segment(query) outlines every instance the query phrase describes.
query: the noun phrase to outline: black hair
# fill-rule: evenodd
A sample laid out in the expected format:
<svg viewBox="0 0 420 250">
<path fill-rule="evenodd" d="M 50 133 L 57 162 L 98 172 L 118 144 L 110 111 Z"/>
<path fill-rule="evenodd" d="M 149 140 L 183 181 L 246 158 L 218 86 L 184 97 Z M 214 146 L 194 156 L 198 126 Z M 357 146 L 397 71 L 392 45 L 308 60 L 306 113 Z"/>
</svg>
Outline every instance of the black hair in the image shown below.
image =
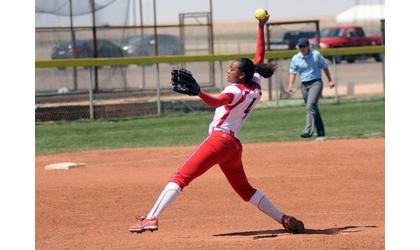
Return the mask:
<svg viewBox="0 0 420 250">
<path fill-rule="evenodd" d="M 259 73 L 259 74 L 265 78 L 268 78 L 272 76 L 275 71 L 277 67 L 277 65 L 273 64 L 264 64 L 262 63 L 254 65 L 253 61 L 247 58 L 243 57 L 236 60 L 239 62 L 239 70 L 244 73 L 245 73 L 245 78 L 244 80 L 247 85 L 252 85 L 251 81 L 255 72 Z"/>
<path fill-rule="evenodd" d="M 260 63 L 262 64 L 256 64 L 254 67 L 255 72 L 259 73 L 259 74 L 265 78 L 267 78 L 271 77 L 276 70 L 278 65 L 269 63 L 270 64 L 266 64 Z"/>
</svg>

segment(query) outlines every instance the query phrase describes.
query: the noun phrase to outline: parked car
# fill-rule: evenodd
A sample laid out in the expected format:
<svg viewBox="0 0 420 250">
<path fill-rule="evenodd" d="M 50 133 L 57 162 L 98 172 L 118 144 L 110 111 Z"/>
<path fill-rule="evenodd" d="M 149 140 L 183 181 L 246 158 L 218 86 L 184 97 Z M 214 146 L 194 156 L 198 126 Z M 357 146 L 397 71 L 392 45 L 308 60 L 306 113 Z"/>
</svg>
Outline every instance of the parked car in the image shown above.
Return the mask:
<svg viewBox="0 0 420 250">
<path fill-rule="evenodd" d="M 124 56 L 155 56 L 155 43 L 156 43 L 154 34 L 147 34 L 143 36 L 143 38 L 139 35 L 126 37 L 122 42 L 120 46 L 123 52 Z M 181 44 L 180 39 L 176 36 L 171 35 L 167 34 L 157 34 L 158 44 L 158 55 L 178 55 L 182 53 Z"/>
<path fill-rule="evenodd" d="M 65 41 L 60 43 L 54 47 L 51 55 L 51 59 L 81 58 L 92 58 L 94 54 L 93 51 L 93 39 L 84 39 L 82 40 L 76 40 L 74 49 L 71 41 Z M 123 52 L 121 48 L 115 44 L 108 40 L 102 39 L 97 39 L 97 57 L 124 57 Z M 74 56 L 72 55 L 74 51 Z"/>
<path fill-rule="evenodd" d="M 93 39 L 81 39 L 79 40 L 75 40 L 75 47 L 73 48 L 72 41 L 65 41 L 58 44 L 54 47 L 51 55 L 51 59 L 58 59 L 81 58 L 94 58 L 93 47 Z M 112 42 L 108 40 L 104 39 L 97 39 L 97 57 L 124 57 L 123 52 L 121 48 Z M 57 69 L 66 69 L 64 68 L 60 67 Z"/>
<path fill-rule="evenodd" d="M 285 33 L 284 34 L 282 40 L 274 40 L 270 42 L 269 47 L 270 50 L 288 50 L 295 49 L 296 47 L 297 42 L 299 38 L 307 38 L 309 39 L 317 36 L 315 31 L 289 31 Z"/>
<path fill-rule="evenodd" d="M 322 29 L 320 33 L 320 48 L 339 48 L 346 47 L 367 46 L 382 45 L 382 39 L 380 35 L 371 36 L 367 36 L 361 26 L 353 25 L 336 25 L 338 26 L 333 26 Z M 336 56 L 336 62 L 339 63 L 343 60 L 346 60 L 350 63 L 354 62 L 357 59 L 361 59 L 369 57 L 373 57 L 377 61 L 382 61 L 382 55 L 378 54 L 368 54 L 370 55 L 352 56 Z M 310 43 L 314 46 L 316 46 L 316 39 L 310 39 Z"/>
</svg>

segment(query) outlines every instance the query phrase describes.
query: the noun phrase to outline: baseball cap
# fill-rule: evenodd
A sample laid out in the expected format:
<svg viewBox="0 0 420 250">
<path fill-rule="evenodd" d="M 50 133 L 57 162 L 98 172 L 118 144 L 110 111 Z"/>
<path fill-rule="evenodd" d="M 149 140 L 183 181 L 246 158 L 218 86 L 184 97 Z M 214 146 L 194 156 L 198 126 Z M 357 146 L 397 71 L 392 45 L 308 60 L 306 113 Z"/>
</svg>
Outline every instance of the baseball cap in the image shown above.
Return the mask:
<svg viewBox="0 0 420 250">
<path fill-rule="evenodd" d="M 299 38 L 297 44 L 297 46 L 309 46 L 309 40 L 306 38 Z"/>
</svg>

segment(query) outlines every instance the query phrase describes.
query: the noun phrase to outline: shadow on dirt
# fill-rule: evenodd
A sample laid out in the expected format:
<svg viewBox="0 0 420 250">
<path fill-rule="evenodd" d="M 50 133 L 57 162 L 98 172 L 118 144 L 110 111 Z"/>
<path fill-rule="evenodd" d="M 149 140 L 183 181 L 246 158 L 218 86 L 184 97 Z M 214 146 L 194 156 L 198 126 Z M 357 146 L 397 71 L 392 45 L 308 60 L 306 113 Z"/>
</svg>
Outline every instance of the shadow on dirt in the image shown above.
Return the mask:
<svg viewBox="0 0 420 250">
<path fill-rule="evenodd" d="M 291 234 L 283 229 L 277 229 L 275 230 L 269 230 L 249 231 L 237 232 L 218 234 L 212 235 L 217 237 L 226 236 L 253 236 L 254 239 L 267 238 L 272 238 L 277 237 L 281 234 L 286 234 L 284 233 Z M 347 226 L 343 227 L 332 228 L 320 229 L 306 229 L 304 234 L 309 234 L 330 235 L 335 235 L 341 233 L 353 233 L 362 231 L 363 228 L 377 228 L 377 226 Z"/>
</svg>

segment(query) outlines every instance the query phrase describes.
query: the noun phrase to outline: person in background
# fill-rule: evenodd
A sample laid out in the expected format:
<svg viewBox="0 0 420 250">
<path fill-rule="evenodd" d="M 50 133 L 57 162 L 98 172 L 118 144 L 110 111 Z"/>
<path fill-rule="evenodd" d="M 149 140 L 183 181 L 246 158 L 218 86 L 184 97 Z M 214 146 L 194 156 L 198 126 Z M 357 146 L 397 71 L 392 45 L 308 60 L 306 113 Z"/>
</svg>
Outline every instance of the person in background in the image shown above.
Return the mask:
<svg viewBox="0 0 420 250">
<path fill-rule="evenodd" d="M 301 82 L 301 91 L 306 107 L 306 125 L 300 136 L 303 138 L 309 138 L 313 136 L 320 137 L 325 136 L 325 130 L 324 126 L 318 105 L 318 101 L 322 93 L 323 85 L 321 70 L 323 70 L 327 78 L 329 87 L 332 88 L 335 86 L 333 82 L 325 59 L 320 52 L 310 48 L 309 40 L 306 38 L 299 38 L 297 45 L 299 52 L 292 57 L 290 64 L 289 71 L 288 92 L 293 94 L 293 84 L 296 78 L 296 75 L 299 74 Z"/>
</svg>

